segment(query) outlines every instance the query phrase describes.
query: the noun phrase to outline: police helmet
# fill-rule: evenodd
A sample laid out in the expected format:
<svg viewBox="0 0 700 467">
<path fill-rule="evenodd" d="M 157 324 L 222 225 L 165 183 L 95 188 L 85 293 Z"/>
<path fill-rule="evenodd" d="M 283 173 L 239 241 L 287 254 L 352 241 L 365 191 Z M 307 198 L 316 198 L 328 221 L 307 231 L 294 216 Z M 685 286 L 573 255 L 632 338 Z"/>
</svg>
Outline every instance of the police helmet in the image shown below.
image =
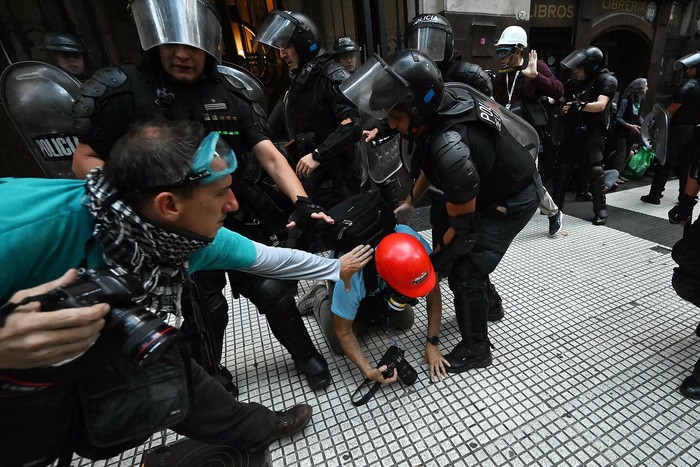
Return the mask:
<svg viewBox="0 0 700 467">
<path fill-rule="evenodd" d="M 333 48 L 334 53 L 339 54 L 359 51 L 360 47 L 349 37 L 339 37 L 335 42 Z"/>
<path fill-rule="evenodd" d="M 53 52 L 74 53 L 87 53 L 88 50 L 81 39 L 74 35 L 67 33 L 46 33 L 44 36 L 42 45 L 40 46 L 40 50 Z"/>
<path fill-rule="evenodd" d="M 215 59 L 217 63 L 221 63 L 222 47 L 222 32 L 220 18 L 212 3 L 206 0 L 129 0 L 129 7 L 136 25 L 142 49 L 148 51 L 158 46 L 166 44 L 182 44 L 201 49 Z"/>
<path fill-rule="evenodd" d="M 269 14 L 255 38 L 256 41 L 280 50 L 284 49 L 289 43 L 293 45 L 300 61 L 299 65 L 302 66 L 321 54 L 323 50 L 319 43 L 320 33 L 314 22 L 305 14 L 299 12 L 272 10 Z"/>
<path fill-rule="evenodd" d="M 454 54 L 454 36 L 452 28 L 450 24 L 446 18 L 438 14 L 422 14 L 413 18 L 406 27 L 406 42 L 407 48 L 419 50 L 438 63 L 451 60 Z"/>
<path fill-rule="evenodd" d="M 696 51 L 689 54 L 677 60 L 673 65 L 674 70 L 678 70 L 683 69 L 684 71 L 691 67 L 696 66 L 700 63 L 700 51 Z"/>
<path fill-rule="evenodd" d="M 591 46 L 575 50 L 561 61 L 562 66 L 570 70 L 574 70 L 577 68 L 583 68 L 587 78 L 592 78 L 598 74 L 603 69 L 604 63 L 604 56 L 602 51 L 598 47 Z"/>
<path fill-rule="evenodd" d="M 384 60 L 376 54 L 341 84 L 340 89 L 343 94 L 360 109 L 377 118 L 382 118 L 393 108 L 403 111 L 411 117 L 412 125 L 416 127 L 429 121 L 437 112 L 444 90 L 444 85 L 440 71 L 435 62 L 419 51 L 407 49 L 396 53 Z"/>
</svg>

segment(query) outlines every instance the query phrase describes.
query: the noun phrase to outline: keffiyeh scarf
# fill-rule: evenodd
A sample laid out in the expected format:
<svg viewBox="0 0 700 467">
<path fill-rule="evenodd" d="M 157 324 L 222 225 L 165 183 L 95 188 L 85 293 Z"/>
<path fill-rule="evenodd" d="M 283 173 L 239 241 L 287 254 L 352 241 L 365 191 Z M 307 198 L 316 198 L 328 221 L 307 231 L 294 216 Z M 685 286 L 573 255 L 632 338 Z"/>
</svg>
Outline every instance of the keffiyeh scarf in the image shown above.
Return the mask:
<svg viewBox="0 0 700 467">
<path fill-rule="evenodd" d="M 86 185 L 86 201 L 88 208 L 96 221 L 94 235 L 102 248 L 105 261 L 110 267 L 118 267 L 136 276 L 144 287 L 145 295 L 133 299 L 158 314 L 175 313 L 179 319 L 181 312 L 180 302 L 183 284 L 186 280 L 187 259 L 192 254 L 208 245 L 212 242 L 201 237 L 195 238 L 157 226 L 142 219 L 122 198 L 105 178 L 101 168 L 95 168 L 88 174 Z"/>
</svg>

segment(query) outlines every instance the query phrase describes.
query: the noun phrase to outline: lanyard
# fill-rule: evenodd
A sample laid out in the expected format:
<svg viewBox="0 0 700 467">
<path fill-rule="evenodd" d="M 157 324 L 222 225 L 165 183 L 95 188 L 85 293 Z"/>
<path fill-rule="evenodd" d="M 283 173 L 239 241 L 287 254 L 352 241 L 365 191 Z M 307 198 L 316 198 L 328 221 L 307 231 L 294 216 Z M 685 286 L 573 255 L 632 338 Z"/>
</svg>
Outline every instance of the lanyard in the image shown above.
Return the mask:
<svg viewBox="0 0 700 467">
<path fill-rule="evenodd" d="M 508 80 L 508 75 L 510 74 L 506 74 L 506 82 L 508 93 L 508 102 L 505 106 L 507 110 L 510 110 L 512 97 L 516 83 L 518 77 L 520 73 L 520 70 L 517 70 L 514 77 L 512 86 L 509 85 Z"/>
</svg>

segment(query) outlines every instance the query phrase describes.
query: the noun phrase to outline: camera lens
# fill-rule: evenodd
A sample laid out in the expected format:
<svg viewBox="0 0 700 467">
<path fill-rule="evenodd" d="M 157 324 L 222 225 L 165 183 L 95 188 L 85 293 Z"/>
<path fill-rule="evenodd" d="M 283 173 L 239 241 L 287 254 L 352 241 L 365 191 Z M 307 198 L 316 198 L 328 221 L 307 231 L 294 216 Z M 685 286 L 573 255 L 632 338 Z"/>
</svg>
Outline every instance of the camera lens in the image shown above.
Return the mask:
<svg viewBox="0 0 700 467">
<path fill-rule="evenodd" d="M 400 379 L 403 383 L 407 385 L 411 385 L 415 383 L 417 379 L 417 373 L 413 367 L 404 359 L 402 359 L 398 366 L 398 374 Z"/>
<path fill-rule="evenodd" d="M 142 366 L 153 360 L 157 360 L 161 355 L 167 351 L 174 342 L 176 337 L 176 329 L 142 307 L 135 307 L 129 309 L 115 308 L 108 314 L 107 324 L 103 332 L 121 343 L 121 350 L 133 363 Z"/>
</svg>

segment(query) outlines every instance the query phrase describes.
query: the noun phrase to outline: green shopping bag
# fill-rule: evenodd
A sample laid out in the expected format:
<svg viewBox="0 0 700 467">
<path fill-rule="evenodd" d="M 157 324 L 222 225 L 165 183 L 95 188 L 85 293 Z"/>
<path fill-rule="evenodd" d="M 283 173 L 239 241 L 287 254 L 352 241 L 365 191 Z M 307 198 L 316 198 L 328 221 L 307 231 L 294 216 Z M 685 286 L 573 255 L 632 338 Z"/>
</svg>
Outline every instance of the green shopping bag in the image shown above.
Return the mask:
<svg viewBox="0 0 700 467">
<path fill-rule="evenodd" d="M 640 179 L 649 167 L 652 159 L 656 155 L 648 147 L 642 146 L 632 157 L 629 162 L 624 171 L 624 177 L 630 179 Z"/>
</svg>

